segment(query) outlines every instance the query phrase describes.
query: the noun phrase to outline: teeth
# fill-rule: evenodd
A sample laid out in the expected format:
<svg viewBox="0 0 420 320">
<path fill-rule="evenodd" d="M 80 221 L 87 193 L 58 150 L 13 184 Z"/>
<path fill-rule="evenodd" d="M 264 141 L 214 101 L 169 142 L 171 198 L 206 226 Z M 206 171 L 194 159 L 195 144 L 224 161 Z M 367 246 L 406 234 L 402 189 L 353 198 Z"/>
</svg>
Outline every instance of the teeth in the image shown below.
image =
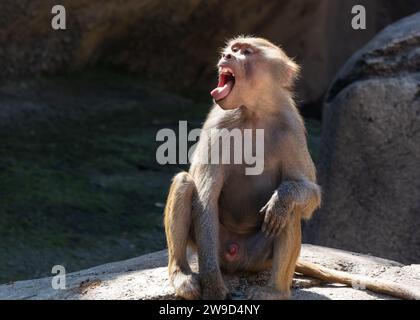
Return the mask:
<svg viewBox="0 0 420 320">
<path fill-rule="evenodd" d="M 219 72 L 220 74 L 231 75 L 234 77 L 235 77 L 235 75 L 231 69 L 230 68 L 222 67 L 220 69 L 219 67 Z"/>
</svg>

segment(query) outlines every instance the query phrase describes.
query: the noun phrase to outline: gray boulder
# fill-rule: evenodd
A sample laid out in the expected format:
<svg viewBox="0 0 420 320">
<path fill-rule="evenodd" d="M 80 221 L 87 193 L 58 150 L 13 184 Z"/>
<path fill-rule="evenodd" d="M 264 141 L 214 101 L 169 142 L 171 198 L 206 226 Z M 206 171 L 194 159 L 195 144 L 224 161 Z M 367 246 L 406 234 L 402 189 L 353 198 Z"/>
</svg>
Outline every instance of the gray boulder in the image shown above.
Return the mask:
<svg viewBox="0 0 420 320">
<path fill-rule="evenodd" d="M 329 90 L 325 102 L 319 171 L 320 181 L 323 188 L 324 196 L 322 208 L 305 228 L 305 240 L 313 243 L 382 256 L 407 263 L 420 262 L 420 13 L 408 17 L 388 27 L 378 35 L 366 46 L 355 54 L 342 68 Z"/>
</svg>

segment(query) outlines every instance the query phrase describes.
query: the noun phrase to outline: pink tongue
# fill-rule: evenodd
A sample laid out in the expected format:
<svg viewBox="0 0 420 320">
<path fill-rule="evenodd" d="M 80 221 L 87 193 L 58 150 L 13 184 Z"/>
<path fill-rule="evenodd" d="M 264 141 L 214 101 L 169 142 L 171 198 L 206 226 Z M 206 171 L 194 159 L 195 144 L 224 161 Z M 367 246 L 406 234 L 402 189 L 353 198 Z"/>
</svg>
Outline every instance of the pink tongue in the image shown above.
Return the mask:
<svg viewBox="0 0 420 320">
<path fill-rule="evenodd" d="M 221 100 L 227 97 L 229 94 L 231 90 L 233 85 L 233 81 L 229 81 L 222 87 L 218 87 L 212 91 L 210 93 L 214 100 L 217 101 Z"/>
</svg>

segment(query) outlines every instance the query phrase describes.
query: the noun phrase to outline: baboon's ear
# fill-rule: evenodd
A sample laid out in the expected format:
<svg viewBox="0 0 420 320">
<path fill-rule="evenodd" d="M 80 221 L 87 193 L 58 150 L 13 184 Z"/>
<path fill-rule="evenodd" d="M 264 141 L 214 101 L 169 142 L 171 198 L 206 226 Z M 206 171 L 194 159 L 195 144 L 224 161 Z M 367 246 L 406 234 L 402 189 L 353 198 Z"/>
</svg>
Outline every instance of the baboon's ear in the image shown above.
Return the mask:
<svg viewBox="0 0 420 320">
<path fill-rule="evenodd" d="M 293 61 L 294 60 L 289 59 L 285 64 L 284 79 L 284 86 L 287 87 L 292 87 L 299 76 L 300 70 L 300 68 L 298 64 Z"/>
</svg>

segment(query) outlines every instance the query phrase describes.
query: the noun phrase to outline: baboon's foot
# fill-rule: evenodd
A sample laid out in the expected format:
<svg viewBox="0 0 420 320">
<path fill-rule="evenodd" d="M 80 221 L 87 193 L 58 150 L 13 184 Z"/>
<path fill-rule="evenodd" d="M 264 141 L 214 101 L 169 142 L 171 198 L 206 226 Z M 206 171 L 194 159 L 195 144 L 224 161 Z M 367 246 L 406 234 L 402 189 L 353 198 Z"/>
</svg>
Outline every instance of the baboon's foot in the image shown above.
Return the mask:
<svg viewBox="0 0 420 320">
<path fill-rule="evenodd" d="M 170 281 L 174 288 L 177 295 L 185 299 L 189 300 L 193 300 L 200 299 L 201 295 L 201 286 L 197 275 L 193 273 L 189 273 L 187 274 L 179 270 L 173 272 L 170 276 Z"/>
<path fill-rule="evenodd" d="M 290 292 L 282 292 L 270 286 L 260 287 L 262 286 L 252 286 L 248 291 L 247 298 L 251 300 L 285 300 L 289 299 L 290 295 Z"/>
</svg>

